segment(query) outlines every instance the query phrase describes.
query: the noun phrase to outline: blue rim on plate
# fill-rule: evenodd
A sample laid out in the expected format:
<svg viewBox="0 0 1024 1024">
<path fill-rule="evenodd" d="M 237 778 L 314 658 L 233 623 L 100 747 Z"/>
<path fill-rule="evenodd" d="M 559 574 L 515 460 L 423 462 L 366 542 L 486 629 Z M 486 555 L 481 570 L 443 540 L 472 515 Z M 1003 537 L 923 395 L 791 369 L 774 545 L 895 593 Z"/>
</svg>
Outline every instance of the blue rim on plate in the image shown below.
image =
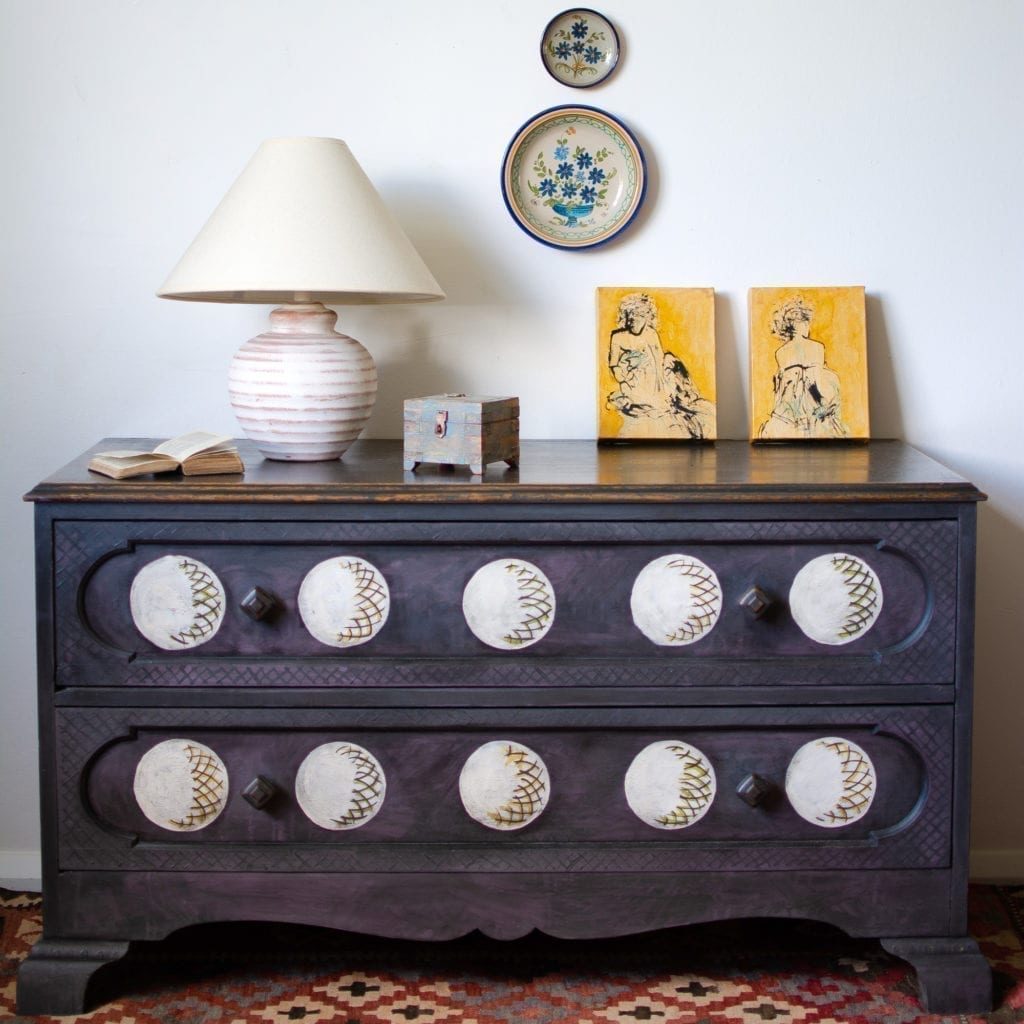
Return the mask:
<svg viewBox="0 0 1024 1024">
<path fill-rule="evenodd" d="M 558 82 L 572 88 L 590 88 L 606 80 L 614 71 L 618 63 L 620 51 L 620 40 L 613 23 L 605 16 L 592 9 L 579 7 L 564 10 L 550 20 L 543 31 L 540 44 L 541 61 L 546 71 Z"/>
<path fill-rule="evenodd" d="M 633 222 L 645 198 L 647 178 L 645 157 L 633 133 L 620 121 L 604 111 L 584 105 L 568 105 L 546 109 L 525 122 L 508 145 L 503 159 L 501 181 L 503 198 L 510 215 L 524 232 L 546 245 L 563 249 L 590 249 L 609 242 Z"/>
</svg>

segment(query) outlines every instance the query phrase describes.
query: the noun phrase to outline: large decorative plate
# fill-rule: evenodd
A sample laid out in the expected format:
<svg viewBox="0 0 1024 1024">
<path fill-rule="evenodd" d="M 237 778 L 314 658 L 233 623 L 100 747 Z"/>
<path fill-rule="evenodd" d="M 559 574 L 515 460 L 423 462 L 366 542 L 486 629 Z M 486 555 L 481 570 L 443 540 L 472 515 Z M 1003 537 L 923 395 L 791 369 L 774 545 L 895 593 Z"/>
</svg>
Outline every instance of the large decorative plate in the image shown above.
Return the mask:
<svg viewBox="0 0 1024 1024">
<path fill-rule="evenodd" d="M 610 241 L 633 221 L 645 197 L 646 171 L 643 154 L 635 137 L 620 121 L 595 108 L 580 105 L 556 107 L 542 112 L 523 125 L 506 149 L 502 171 L 502 189 L 506 205 L 515 222 L 527 233 L 546 245 L 565 249 L 587 249 Z"/>
<path fill-rule="evenodd" d="M 541 57 L 545 68 L 554 79 L 570 87 L 584 88 L 599 84 L 615 70 L 619 56 L 619 40 L 615 28 L 609 20 L 597 12 L 586 8 L 573 8 L 556 15 L 545 28 L 541 43 Z"/>
</svg>

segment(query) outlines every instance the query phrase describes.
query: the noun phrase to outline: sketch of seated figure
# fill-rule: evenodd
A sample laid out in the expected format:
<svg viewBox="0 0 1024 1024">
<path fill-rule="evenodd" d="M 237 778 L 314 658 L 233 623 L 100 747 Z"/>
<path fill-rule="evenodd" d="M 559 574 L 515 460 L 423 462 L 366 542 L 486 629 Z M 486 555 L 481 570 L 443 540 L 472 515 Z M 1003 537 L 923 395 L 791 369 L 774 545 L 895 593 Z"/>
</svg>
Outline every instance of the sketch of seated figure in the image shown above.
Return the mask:
<svg viewBox="0 0 1024 1024">
<path fill-rule="evenodd" d="M 825 345 L 809 336 L 813 309 L 798 297 L 785 303 L 773 315 L 771 332 L 783 342 L 775 352 L 778 369 L 773 378 L 774 403 L 771 415 L 760 425 L 758 439 L 789 438 L 840 438 L 848 436 L 848 430 L 841 417 L 840 380 L 837 374 L 825 364 Z"/>
<path fill-rule="evenodd" d="M 664 349 L 658 329 L 658 309 L 647 293 L 637 292 L 624 297 L 619 304 L 616 326 L 610 334 L 607 362 L 617 388 L 606 396 L 607 407 L 617 410 L 625 420 L 619 436 L 658 436 L 700 439 L 714 435 L 715 405 L 699 394 L 682 359 L 674 353 Z"/>
<path fill-rule="evenodd" d="M 673 427 L 679 430 L 684 437 L 702 440 L 714 436 L 716 417 L 716 407 L 714 403 L 702 397 L 695 386 L 683 361 L 672 352 L 666 352 L 663 361 L 663 374 L 668 393 L 669 416 Z"/>
</svg>

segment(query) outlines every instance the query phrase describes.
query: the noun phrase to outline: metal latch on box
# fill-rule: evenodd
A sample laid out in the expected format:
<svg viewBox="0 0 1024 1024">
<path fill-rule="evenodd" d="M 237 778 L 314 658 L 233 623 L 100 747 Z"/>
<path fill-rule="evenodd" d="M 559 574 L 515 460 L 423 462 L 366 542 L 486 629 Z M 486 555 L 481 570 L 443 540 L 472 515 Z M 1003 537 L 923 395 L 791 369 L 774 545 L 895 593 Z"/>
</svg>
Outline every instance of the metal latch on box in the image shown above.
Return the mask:
<svg viewBox="0 0 1024 1024">
<path fill-rule="evenodd" d="M 448 411 L 438 411 L 435 416 L 435 421 L 434 432 L 437 437 L 444 438 L 447 433 Z M 446 398 L 466 398 L 466 393 L 446 393 L 441 397 Z"/>
</svg>

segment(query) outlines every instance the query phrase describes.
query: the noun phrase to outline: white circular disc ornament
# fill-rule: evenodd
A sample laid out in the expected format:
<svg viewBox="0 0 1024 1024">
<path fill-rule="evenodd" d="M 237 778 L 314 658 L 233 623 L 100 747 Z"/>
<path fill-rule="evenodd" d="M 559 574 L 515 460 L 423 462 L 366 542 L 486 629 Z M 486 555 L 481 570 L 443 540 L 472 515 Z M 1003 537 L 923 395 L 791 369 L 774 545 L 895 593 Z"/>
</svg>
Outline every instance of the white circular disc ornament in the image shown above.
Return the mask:
<svg viewBox="0 0 1024 1024">
<path fill-rule="evenodd" d="M 166 555 L 147 564 L 135 575 L 130 590 L 129 600 L 132 619 L 142 635 L 159 648 L 173 651 L 196 647 L 212 639 L 220 627 L 225 613 L 225 591 L 218 577 L 203 563 L 186 555 Z"/>
<path fill-rule="evenodd" d="M 805 743 L 793 757 L 787 770 L 785 788 L 790 804 L 803 819 L 824 828 L 839 828 L 853 823 L 865 815 L 870 807 L 876 791 L 876 776 L 874 766 L 865 751 L 855 743 L 840 737 L 823 737 Z"/>
<path fill-rule="evenodd" d="M 466 761 L 460 774 L 459 783 L 460 796 L 466 812 L 479 823 L 496 830 L 516 830 L 528 825 L 544 811 L 550 796 L 550 780 L 546 766 L 538 754 L 526 746 L 511 741 L 495 740 L 482 745 Z"/>
<path fill-rule="evenodd" d="M 556 602 L 554 589 L 547 577 L 536 565 L 521 559 L 510 558 L 493 561 L 478 569 L 465 588 L 463 596 L 463 613 L 469 628 L 480 641 L 500 650 L 517 650 L 536 643 L 546 635 L 554 622 Z"/>
<path fill-rule="evenodd" d="M 211 748 L 188 738 L 173 738 L 158 743 L 143 755 L 136 768 L 133 785 L 135 798 L 146 819 L 167 831 L 190 832 L 204 828 L 215 820 L 225 808 L 229 790 L 228 775 L 223 761 Z"/>
<path fill-rule="evenodd" d="M 881 611 L 883 599 L 881 584 L 874 570 L 860 558 L 846 553 L 834 552 L 817 557 L 806 563 L 797 574 L 790 589 L 789 602 L 792 615 L 798 626 L 807 637 L 819 643 L 830 645 L 842 645 L 860 638 L 873 626 Z"/>
<path fill-rule="evenodd" d="M 659 646 L 681 646 L 699 641 L 715 627 L 722 609 L 722 591 L 717 575 L 702 561 L 692 556 L 678 553 L 663 556 L 648 563 L 636 577 L 631 594 L 631 610 L 634 623 L 647 638 Z"/>
<path fill-rule="evenodd" d="M 365 825 L 376 815 L 383 803 L 386 790 L 386 778 L 382 767 L 374 755 L 361 746 L 346 742 L 328 742 L 313 749 L 303 761 L 298 771 L 295 784 L 296 798 L 304 814 L 319 827 L 331 830 L 353 829 Z"/>
<path fill-rule="evenodd" d="M 390 595 L 386 580 L 380 570 L 366 560 L 353 556 L 336 556 L 321 562 L 307 573 L 300 587 L 298 598 L 299 614 L 306 628 L 315 639 L 326 645 L 342 648 L 355 646 L 368 642 L 382 629 L 387 619 L 390 606 Z"/>
<path fill-rule="evenodd" d="M 717 788 L 715 772 L 708 758 L 697 748 L 678 740 L 652 742 L 635 756 L 625 776 L 625 795 L 630 808 L 641 821 L 655 828 L 673 830 L 692 826 L 705 815 L 713 802 Z"/>
</svg>

